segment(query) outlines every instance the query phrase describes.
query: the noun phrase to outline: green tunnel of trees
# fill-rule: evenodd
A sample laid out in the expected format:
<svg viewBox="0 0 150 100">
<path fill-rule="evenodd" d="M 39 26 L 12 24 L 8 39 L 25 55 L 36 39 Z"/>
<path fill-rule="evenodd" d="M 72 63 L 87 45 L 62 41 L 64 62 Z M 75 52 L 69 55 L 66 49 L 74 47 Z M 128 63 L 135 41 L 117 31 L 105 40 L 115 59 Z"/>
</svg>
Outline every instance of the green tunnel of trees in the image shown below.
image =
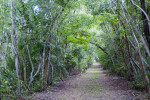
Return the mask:
<svg viewBox="0 0 150 100">
<path fill-rule="evenodd" d="M 92 64 L 94 60 L 101 63 L 104 68 L 123 77 L 127 78 L 130 82 L 131 87 L 149 92 L 150 92 L 150 17 L 150 0 L 0 0 L 0 99 L 14 99 L 19 96 L 25 96 L 35 91 L 40 91 L 46 88 L 50 85 L 55 84 L 60 80 L 70 75 L 77 74 L 86 69 Z"/>
</svg>

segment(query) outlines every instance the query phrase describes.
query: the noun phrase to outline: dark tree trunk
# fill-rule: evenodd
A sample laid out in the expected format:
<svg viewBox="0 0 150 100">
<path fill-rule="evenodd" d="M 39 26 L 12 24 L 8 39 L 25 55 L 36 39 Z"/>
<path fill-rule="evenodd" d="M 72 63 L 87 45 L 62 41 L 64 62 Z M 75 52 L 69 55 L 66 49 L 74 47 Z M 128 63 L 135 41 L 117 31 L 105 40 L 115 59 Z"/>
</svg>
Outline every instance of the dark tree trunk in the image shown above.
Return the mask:
<svg viewBox="0 0 150 100">
<path fill-rule="evenodd" d="M 1 84 L 2 86 L 1 78 L 0 79 L 0 89 L 2 89 L 2 87 Z M 0 100 L 2 99 L 2 94 L 0 90 Z M 0 70 L 0 75 L 1 73 L 1 68 Z"/>
<path fill-rule="evenodd" d="M 148 44 L 149 50 L 150 48 L 150 35 L 148 22 L 144 13 L 142 11 L 142 17 L 143 23 L 143 27 L 144 31 L 143 29 L 144 33 L 144 34 L 146 38 Z M 146 0 L 140 0 L 141 4 L 141 8 L 146 12 L 145 1 Z"/>
<path fill-rule="evenodd" d="M 49 68 L 49 56 L 50 48 L 47 48 L 46 53 L 46 59 L 44 71 L 43 84 L 43 89 L 45 89 L 47 87 L 48 83 L 48 74 L 49 70 L 48 72 Z"/>
</svg>

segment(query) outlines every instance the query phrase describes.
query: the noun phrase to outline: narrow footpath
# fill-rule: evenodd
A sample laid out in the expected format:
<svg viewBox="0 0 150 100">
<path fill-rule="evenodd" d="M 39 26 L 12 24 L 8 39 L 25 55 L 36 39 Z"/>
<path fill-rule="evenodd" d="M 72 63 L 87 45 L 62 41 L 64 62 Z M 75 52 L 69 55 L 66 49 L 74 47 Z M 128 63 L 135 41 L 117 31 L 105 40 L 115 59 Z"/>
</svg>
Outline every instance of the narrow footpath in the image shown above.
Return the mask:
<svg viewBox="0 0 150 100">
<path fill-rule="evenodd" d="M 108 72 L 102 69 L 99 63 L 94 63 L 85 73 L 77 75 L 59 83 L 56 85 L 46 89 L 46 90 L 40 93 L 35 93 L 35 95 L 33 99 L 31 100 L 150 100 L 145 98 L 147 97 L 143 95 L 145 95 L 145 94 L 138 91 L 137 91 L 130 89 L 128 85 L 127 84 L 127 80 L 123 78 L 112 75 L 109 75 Z"/>
</svg>

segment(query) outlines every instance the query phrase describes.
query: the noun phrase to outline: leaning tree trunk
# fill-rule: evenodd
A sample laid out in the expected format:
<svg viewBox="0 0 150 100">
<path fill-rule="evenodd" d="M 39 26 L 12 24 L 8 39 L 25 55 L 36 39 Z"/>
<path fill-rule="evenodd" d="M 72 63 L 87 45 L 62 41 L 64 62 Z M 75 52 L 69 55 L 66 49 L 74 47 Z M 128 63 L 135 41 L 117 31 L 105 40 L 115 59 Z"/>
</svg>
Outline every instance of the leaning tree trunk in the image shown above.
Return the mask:
<svg viewBox="0 0 150 100">
<path fill-rule="evenodd" d="M 124 6 L 125 5 L 121 5 L 122 9 L 123 7 L 124 9 L 127 13 L 131 21 L 136 32 L 136 34 L 137 32 L 141 40 L 141 42 L 142 42 L 148 56 L 150 56 L 150 50 L 147 44 L 147 43 L 144 38 L 141 32 L 138 30 L 134 21 L 131 17 L 131 16 L 127 10 Z"/>
<path fill-rule="evenodd" d="M 149 82 L 148 76 L 146 74 L 146 70 L 143 62 L 142 55 L 140 50 L 139 43 L 133 30 L 130 24 L 129 23 L 128 18 L 127 20 L 126 15 L 124 11 L 123 6 L 122 9 L 124 16 L 123 17 L 127 24 L 130 31 L 130 32 L 135 44 L 135 49 L 137 53 L 139 60 L 139 65 L 141 70 L 142 78 L 143 76 L 143 81 L 146 85 L 145 84 L 145 88 L 149 93 L 150 91 L 150 86 L 148 86 Z"/>
<path fill-rule="evenodd" d="M 146 22 L 148 23 L 148 26 L 149 27 L 148 29 L 150 33 L 150 19 L 147 13 L 146 13 L 146 8 L 145 8 L 145 0 L 141 0 L 141 7 L 137 5 L 134 0 L 131 0 L 132 4 L 139 8 L 142 11 L 142 19 L 146 19 L 146 20 L 143 20 L 146 26 L 147 25 Z M 145 30 L 146 32 L 148 32 Z M 147 26 L 146 27 L 144 26 L 146 28 Z M 144 9 L 143 8 L 144 8 Z M 144 25 L 144 24 L 143 25 Z M 148 43 L 149 43 L 149 42 Z"/>
<path fill-rule="evenodd" d="M 147 18 L 146 17 L 144 13 L 142 11 L 142 15 L 143 27 L 145 36 L 148 43 L 149 48 L 150 50 L 150 31 Z M 146 0 L 140 0 L 141 4 L 141 8 L 146 12 L 145 1 Z"/>
</svg>

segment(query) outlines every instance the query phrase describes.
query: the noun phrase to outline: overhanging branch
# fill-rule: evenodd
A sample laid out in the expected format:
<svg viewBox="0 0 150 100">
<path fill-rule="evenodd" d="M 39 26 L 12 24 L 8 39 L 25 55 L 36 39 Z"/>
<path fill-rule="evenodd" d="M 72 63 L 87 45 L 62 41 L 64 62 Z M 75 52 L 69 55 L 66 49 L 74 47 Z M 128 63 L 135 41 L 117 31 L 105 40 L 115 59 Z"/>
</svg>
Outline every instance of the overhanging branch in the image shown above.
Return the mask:
<svg viewBox="0 0 150 100">
<path fill-rule="evenodd" d="M 108 54 L 102 47 L 97 44 L 93 42 L 89 42 L 92 44 L 93 44 L 103 51 L 104 53 Z"/>
</svg>

